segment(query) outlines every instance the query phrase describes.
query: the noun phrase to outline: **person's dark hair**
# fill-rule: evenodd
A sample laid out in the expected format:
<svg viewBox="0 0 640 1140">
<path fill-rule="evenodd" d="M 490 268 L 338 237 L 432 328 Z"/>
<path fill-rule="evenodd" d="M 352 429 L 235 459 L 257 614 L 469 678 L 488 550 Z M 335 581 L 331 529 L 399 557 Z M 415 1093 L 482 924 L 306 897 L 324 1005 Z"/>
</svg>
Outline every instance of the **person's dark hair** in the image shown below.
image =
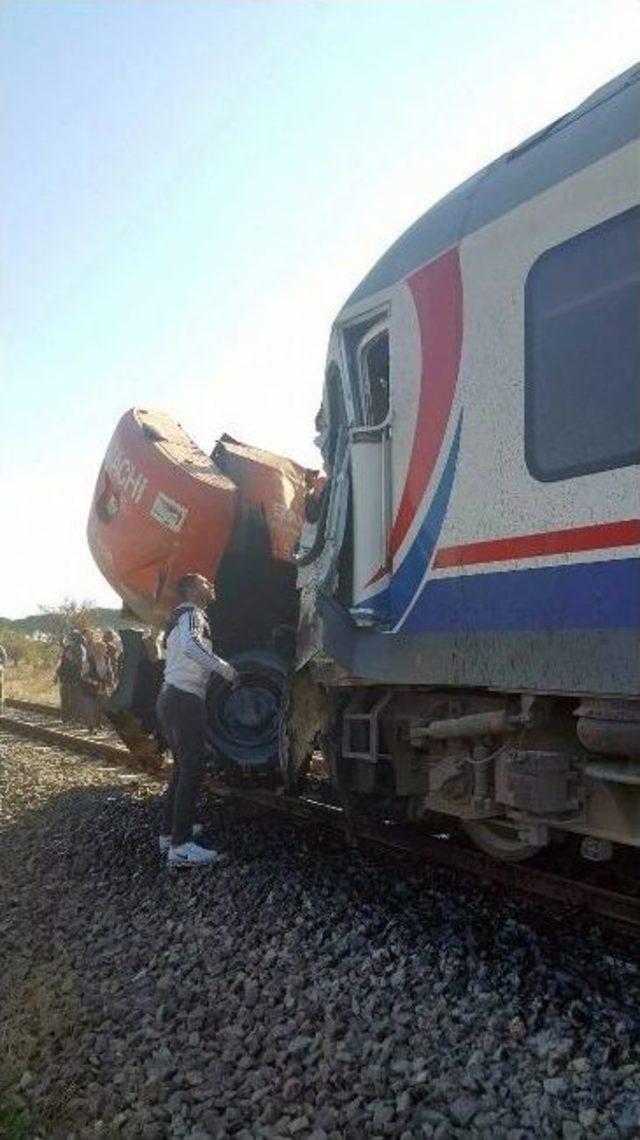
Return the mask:
<svg viewBox="0 0 640 1140">
<path fill-rule="evenodd" d="M 185 601 L 192 586 L 196 585 L 203 576 L 197 573 L 189 573 L 182 576 L 176 583 L 176 593 L 178 598 L 182 601 Z"/>
</svg>

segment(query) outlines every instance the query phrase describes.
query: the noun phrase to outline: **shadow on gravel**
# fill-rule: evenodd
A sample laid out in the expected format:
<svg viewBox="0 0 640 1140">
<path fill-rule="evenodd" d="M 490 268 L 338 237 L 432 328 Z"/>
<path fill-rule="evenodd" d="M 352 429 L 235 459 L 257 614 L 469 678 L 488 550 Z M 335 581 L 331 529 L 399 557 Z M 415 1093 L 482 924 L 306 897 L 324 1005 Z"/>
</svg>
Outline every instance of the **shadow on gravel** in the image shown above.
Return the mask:
<svg viewBox="0 0 640 1140">
<path fill-rule="evenodd" d="M 139 794 L 138 780 L 120 780 L 112 785 L 75 788 L 51 797 L 43 806 L 23 812 L 18 820 L 5 826 L 0 833 L 0 938 L 3 966 L 0 976 L 0 1096 L 5 1089 L 4 1099 L 0 1100 L 0 1136 L 32 1136 L 34 1125 L 23 1117 L 36 1068 L 72 1055 L 74 1038 L 83 1013 L 83 981 L 87 960 L 85 939 L 101 895 L 99 864 L 109 879 L 132 876 L 132 843 L 153 851 L 154 825 L 159 810 L 153 799 L 132 798 Z M 71 1066 L 56 1079 L 47 1100 L 48 1115 L 67 1121 L 66 1104 L 77 1083 Z M 157 875 L 157 862 L 149 860 L 149 873 Z"/>
<path fill-rule="evenodd" d="M 0 834 L 0 926 L 4 965 L 0 978 L 0 1057 L 4 1057 L 4 1081 L 20 1085 L 21 1104 L 37 1112 L 52 1136 L 197 1137 L 312 1135 L 359 1140 L 363 1136 L 500 1136 L 520 1127 L 526 1136 L 562 1134 L 562 1121 L 598 1121 L 613 1103 L 621 1118 L 635 1121 L 632 1093 L 614 1075 L 637 1059 L 639 978 L 635 962 L 602 929 L 462 880 L 455 874 L 366 849 L 352 850 L 335 836 L 306 830 L 271 815 L 244 817 L 240 809 L 211 807 L 209 836 L 230 858 L 219 870 L 168 873 L 157 852 L 159 798 L 135 780 L 63 791 Z"/>
</svg>

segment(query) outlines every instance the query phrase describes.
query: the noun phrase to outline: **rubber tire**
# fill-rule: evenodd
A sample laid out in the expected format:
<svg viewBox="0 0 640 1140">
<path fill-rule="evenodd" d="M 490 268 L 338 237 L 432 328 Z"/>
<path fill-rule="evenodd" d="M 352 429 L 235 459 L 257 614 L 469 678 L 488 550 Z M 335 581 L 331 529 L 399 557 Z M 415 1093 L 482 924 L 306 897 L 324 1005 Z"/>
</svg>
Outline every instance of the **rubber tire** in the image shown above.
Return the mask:
<svg viewBox="0 0 640 1140">
<path fill-rule="evenodd" d="M 209 740 L 218 755 L 233 767 L 246 774 L 264 774 L 279 771 L 279 710 L 288 671 L 287 663 L 277 654 L 267 650 L 246 650 L 229 659 L 241 676 L 240 689 L 233 692 L 221 676 L 212 674 L 205 699 Z M 237 720 L 225 719 L 225 710 L 237 706 L 237 693 L 252 688 L 265 704 L 266 716 L 263 733 L 258 727 L 248 726 L 243 734 Z M 273 716 L 269 717 L 269 705 L 273 707 Z"/>
</svg>

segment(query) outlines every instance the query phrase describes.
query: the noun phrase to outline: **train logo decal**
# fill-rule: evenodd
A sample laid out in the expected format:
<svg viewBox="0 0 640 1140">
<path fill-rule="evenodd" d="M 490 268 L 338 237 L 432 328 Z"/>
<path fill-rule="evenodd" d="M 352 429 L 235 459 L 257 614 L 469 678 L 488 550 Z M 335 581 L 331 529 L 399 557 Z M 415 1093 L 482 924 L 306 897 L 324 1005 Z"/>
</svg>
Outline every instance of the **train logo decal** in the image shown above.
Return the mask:
<svg viewBox="0 0 640 1140">
<path fill-rule="evenodd" d="M 151 517 L 168 529 L 177 534 L 182 528 L 188 513 L 187 508 L 176 502 L 160 491 L 156 496 L 150 511 Z"/>
</svg>

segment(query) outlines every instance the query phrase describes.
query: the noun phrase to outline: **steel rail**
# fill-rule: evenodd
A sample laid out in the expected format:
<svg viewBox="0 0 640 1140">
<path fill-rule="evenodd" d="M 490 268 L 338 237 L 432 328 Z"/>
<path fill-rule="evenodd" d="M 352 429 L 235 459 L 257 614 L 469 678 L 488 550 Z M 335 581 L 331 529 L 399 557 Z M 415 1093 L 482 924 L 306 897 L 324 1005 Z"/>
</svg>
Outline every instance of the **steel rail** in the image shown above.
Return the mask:
<svg viewBox="0 0 640 1140">
<path fill-rule="evenodd" d="M 51 744 L 71 752 L 112 760 L 131 765 L 133 760 L 131 753 L 125 747 L 73 733 L 44 724 L 40 724 L 5 714 L 0 715 L 0 727 L 17 735 Z M 21 702 L 19 708 L 23 710 L 29 702 Z M 34 709 L 32 703 L 30 711 L 42 711 Z"/>
<path fill-rule="evenodd" d="M 349 822 L 354 840 L 368 843 L 468 874 L 506 888 L 549 900 L 564 906 L 592 913 L 640 930 L 640 897 L 631 896 L 532 867 L 525 863 L 511 864 L 499 861 L 473 847 L 467 847 L 450 840 L 433 836 L 418 826 L 378 823 L 356 817 Z M 307 799 L 280 795 L 268 791 L 250 790 L 240 793 L 243 800 L 281 811 L 290 817 L 322 822 L 334 830 L 345 830 L 345 817 L 341 810 Z"/>
<path fill-rule="evenodd" d="M 34 712 L 53 717 L 60 717 L 60 709 L 53 704 L 7 697 L 4 701 L 5 707 L 14 708 L 26 712 Z"/>
<path fill-rule="evenodd" d="M 349 819 L 349 833 L 354 840 L 451 869 L 509 890 L 547 900 L 582 913 L 595 915 L 640 932 L 640 898 L 542 870 L 524 863 L 510 864 L 498 861 L 475 848 L 466 847 L 450 840 L 436 837 L 417 826 L 379 823 L 357 817 Z M 303 823 L 313 822 L 345 835 L 347 819 L 341 808 L 308 798 L 290 796 L 279 791 L 231 786 L 209 777 L 206 789 L 216 798 L 283 814 L 289 819 Z M 130 768 L 140 768 L 131 752 L 123 746 L 95 740 L 6 715 L 0 716 L 0 729 L 49 743 L 67 751 L 111 760 Z M 30 702 L 21 702 L 19 708 L 24 709 Z"/>
</svg>

